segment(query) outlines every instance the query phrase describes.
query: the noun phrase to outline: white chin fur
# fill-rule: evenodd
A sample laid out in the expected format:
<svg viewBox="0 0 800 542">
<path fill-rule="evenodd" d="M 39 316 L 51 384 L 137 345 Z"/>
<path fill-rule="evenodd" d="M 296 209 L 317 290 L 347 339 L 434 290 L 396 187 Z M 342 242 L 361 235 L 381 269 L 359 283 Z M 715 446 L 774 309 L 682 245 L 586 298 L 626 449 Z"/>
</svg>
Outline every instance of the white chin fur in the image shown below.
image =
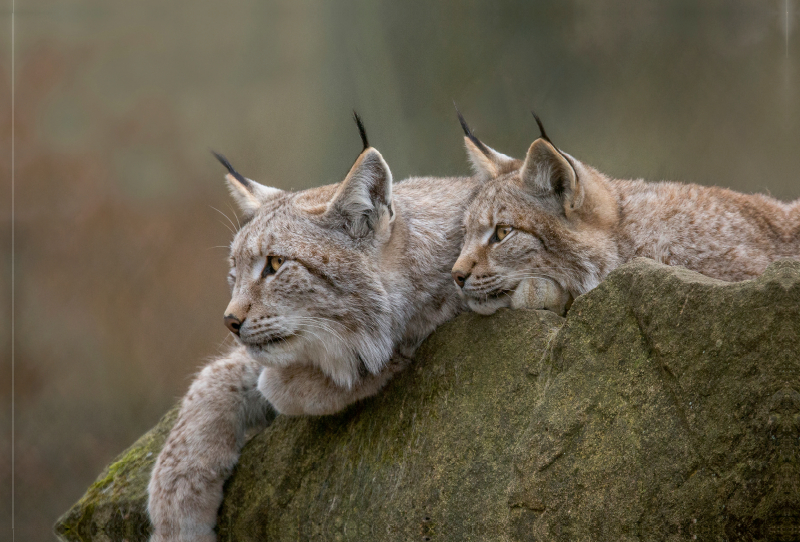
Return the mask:
<svg viewBox="0 0 800 542">
<path fill-rule="evenodd" d="M 247 345 L 248 355 L 263 366 L 282 367 L 288 366 L 297 359 L 300 350 L 299 345 L 280 343 L 276 343 L 264 347 Z M 300 342 L 297 337 L 292 337 L 291 342 Z"/>
<path fill-rule="evenodd" d="M 351 349 L 337 337 L 320 331 L 311 340 L 301 332 L 285 342 L 280 342 L 272 344 L 263 348 L 248 346 L 248 352 L 253 359 L 263 366 L 277 368 L 286 367 L 296 364 L 307 365 L 311 359 L 314 365 L 334 381 L 337 385 L 350 389 L 358 378 L 359 363 Z"/>
</svg>

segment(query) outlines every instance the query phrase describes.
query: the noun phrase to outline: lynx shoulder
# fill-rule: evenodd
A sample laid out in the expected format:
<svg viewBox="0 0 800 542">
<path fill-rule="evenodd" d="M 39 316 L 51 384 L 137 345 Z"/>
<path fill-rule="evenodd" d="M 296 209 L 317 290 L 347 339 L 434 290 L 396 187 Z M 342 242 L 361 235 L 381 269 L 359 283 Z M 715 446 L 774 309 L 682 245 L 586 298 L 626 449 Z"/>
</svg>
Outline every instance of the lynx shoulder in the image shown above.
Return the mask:
<svg viewBox="0 0 800 542">
<path fill-rule="evenodd" d="M 682 266 L 714 278 L 735 282 L 758 276 L 771 261 L 784 258 L 800 259 L 800 204 L 788 204 L 760 194 L 748 195 L 721 188 L 679 183 L 613 179 L 554 147 L 536 118 L 543 135 L 531 145 L 524 160 L 515 160 L 484 145 L 465 126 L 467 151 L 477 175 L 484 181 L 465 215 L 465 244 L 452 274 L 471 310 L 489 315 L 501 307 L 546 308 L 563 313 L 573 298 L 592 290 L 611 270 L 637 256 L 649 257 L 667 265 Z"/>
<path fill-rule="evenodd" d="M 378 151 L 367 144 L 359 121 L 365 147 L 343 182 L 293 193 L 266 187 L 240 175 L 220 156 L 229 171 L 226 182 L 247 220 L 231 244 L 230 269 L 231 301 L 223 315 L 238 345 L 203 369 L 183 399 L 179 417 L 158 458 L 150 480 L 148 509 L 154 528 L 153 541 L 212 540 L 224 482 L 237 460 L 247 428 L 266 422 L 272 411 L 291 415 L 335 413 L 354 402 L 377 393 L 391 377 L 406 366 L 418 345 L 439 325 L 465 309 L 448 272 L 458 256 L 463 239 L 462 216 L 478 185 L 474 178 L 411 178 L 393 185 L 391 171 Z"/>
</svg>

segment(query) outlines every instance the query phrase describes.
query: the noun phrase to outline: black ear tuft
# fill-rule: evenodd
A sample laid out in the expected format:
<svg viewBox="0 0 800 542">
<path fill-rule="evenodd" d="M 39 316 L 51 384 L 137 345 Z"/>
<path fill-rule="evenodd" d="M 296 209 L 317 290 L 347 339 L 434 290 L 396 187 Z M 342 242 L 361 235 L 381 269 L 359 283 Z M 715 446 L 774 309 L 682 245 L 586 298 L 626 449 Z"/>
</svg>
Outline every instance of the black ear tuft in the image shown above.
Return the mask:
<svg viewBox="0 0 800 542">
<path fill-rule="evenodd" d="M 540 131 L 540 137 L 546 141 L 551 144 L 558 154 L 562 156 L 569 165 L 573 172 L 577 181 L 578 176 L 577 171 L 571 159 L 567 156 L 559 149 L 554 144 L 546 133 L 541 120 L 535 112 L 532 109 L 531 112 L 535 120 Z"/>
<path fill-rule="evenodd" d="M 353 116 L 358 128 L 359 132 L 363 145 L 362 152 L 370 147 L 362 120 L 355 110 L 353 110 Z"/>
<path fill-rule="evenodd" d="M 546 133 L 541 120 L 537 114 L 532 110 L 531 112 L 535 120 L 540 131 L 540 137 L 552 144 L 552 142 Z"/>
<path fill-rule="evenodd" d="M 239 173 L 235 170 L 228 160 L 223 155 L 212 150 L 212 153 L 217 159 L 228 171 L 235 179 L 245 187 L 250 187 L 250 182 Z"/>
<path fill-rule="evenodd" d="M 464 132 L 466 137 L 483 153 L 488 156 L 490 155 L 489 151 L 485 146 L 472 132 L 463 116 L 458 109 L 456 104 L 453 102 L 456 110 L 459 121 Z"/>
</svg>

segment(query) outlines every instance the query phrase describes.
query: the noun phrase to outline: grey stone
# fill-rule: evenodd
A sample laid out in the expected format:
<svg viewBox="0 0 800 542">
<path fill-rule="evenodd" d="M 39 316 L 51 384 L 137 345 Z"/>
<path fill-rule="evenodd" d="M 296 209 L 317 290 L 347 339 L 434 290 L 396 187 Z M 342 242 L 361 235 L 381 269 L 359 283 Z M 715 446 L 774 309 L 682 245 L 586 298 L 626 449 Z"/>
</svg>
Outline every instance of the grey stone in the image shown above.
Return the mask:
<svg viewBox="0 0 800 542">
<path fill-rule="evenodd" d="M 377 396 L 332 417 L 279 418 L 247 444 L 235 473 L 228 482 L 219 516 L 219 540 L 499 540 L 503 541 L 650 540 L 800 540 L 800 261 L 775 262 L 758 280 L 730 284 L 640 258 L 616 270 L 598 288 L 576 300 L 565 320 L 545 311 L 501 311 L 490 318 L 466 313 L 440 328 L 421 346 L 413 366 Z M 56 525 L 57 534 L 67 540 L 142 540 L 150 532 L 145 510 L 148 473 L 176 415 L 174 410 L 111 465 Z"/>
</svg>

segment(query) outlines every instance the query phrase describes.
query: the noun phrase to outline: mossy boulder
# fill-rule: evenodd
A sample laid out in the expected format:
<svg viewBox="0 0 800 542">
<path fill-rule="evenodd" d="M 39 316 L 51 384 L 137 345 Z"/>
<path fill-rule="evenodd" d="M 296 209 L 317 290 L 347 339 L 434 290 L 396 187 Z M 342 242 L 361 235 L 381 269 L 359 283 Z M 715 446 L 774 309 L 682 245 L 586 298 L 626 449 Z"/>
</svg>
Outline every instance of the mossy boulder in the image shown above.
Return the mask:
<svg viewBox="0 0 800 542">
<path fill-rule="evenodd" d="M 219 515 L 219 540 L 520 540 L 800 540 L 800 295 L 800 262 L 777 262 L 755 281 L 727 283 L 639 258 L 615 271 L 597 289 L 577 299 L 565 320 L 544 311 L 501 311 L 489 318 L 467 313 L 438 329 L 420 348 L 414 365 L 378 396 L 331 417 L 291 418 L 281 416 L 249 442 L 231 479 Z M 107 469 L 87 493 L 55 526 L 60 537 L 71 540 L 141 540 L 147 538 L 146 486 L 150 468 L 176 415 L 174 410 Z"/>
</svg>

